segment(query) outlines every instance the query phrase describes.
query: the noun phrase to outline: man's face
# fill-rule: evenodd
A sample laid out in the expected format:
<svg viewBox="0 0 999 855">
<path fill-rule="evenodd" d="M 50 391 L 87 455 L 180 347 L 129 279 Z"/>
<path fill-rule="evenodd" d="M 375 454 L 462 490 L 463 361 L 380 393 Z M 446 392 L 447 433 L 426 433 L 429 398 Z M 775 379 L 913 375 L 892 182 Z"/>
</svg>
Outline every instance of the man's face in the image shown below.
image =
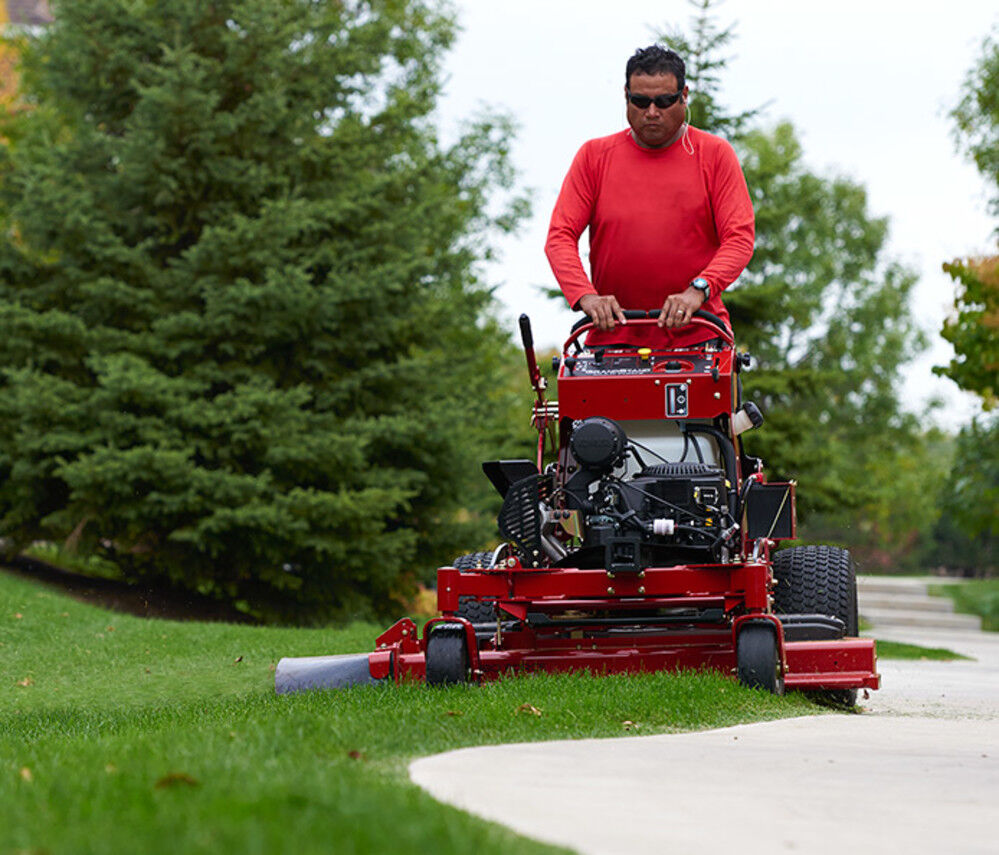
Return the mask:
<svg viewBox="0 0 999 855">
<path fill-rule="evenodd" d="M 639 108 L 627 100 L 627 117 L 635 138 L 639 145 L 649 148 L 659 148 L 671 141 L 683 123 L 685 115 L 685 105 L 688 89 L 685 85 L 683 89 L 683 96 L 668 108 L 661 109 L 651 102 L 647 108 Z M 678 91 L 678 82 L 674 74 L 663 74 L 649 75 L 636 73 L 631 76 L 626 92 L 626 99 L 629 89 L 632 95 L 643 95 L 651 97 L 659 95 L 672 95 Z"/>
</svg>

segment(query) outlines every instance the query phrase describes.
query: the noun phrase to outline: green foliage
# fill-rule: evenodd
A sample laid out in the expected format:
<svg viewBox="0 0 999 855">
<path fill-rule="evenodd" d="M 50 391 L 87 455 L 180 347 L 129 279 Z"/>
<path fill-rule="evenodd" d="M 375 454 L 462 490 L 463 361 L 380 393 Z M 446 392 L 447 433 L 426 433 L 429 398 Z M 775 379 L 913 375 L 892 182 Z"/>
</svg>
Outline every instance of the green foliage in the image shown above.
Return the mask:
<svg viewBox="0 0 999 855">
<path fill-rule="evenodd" d="M 936 529 L 937 547 L 933 557 L 942 565 L 958 569 L 970 576 L 999 576 L 999 452 L 999 417 L 981 417 L 963 428 L 957 437 L 953 464 L 940 497 L 942 515 Z"/>
<path fill-rule="evenodd" d="M 857 504 L 846 509 L 815 513 L 809 520 L 804 532 L 805 537 L 814 542 L 835 542 L 849 548 L 866 572 L 921 572 L 928 566 L 958 568 L 953 549 L 941 550 L 939 540 L 941 528 L 939 497 L 947 481 L 954 452 L 952 438 L 934 428 L 922 433 L 896 433 L 893 438 L 896 444 L 884 450 L 884 457 L 865 454 L 861 478 L 866 472 L 866 479 L 857 490 Z"/>
<path fill-rule="evenodd" d="M 999 258 L 957 260 L 943 266 L 958 284 L 955 302 L 956 316 L 945 321 L 941 335 L 954 346 L 955 357 L 948 366 L 935 369 L 939 373 L 949 377 L 961 387 L 980 396 L 986 409 L 994 407 L 999 399 L 999 289 Z M 994 194 L 992 201 L 993 211 L 999 215 L 999 45 L 994 34 L 984 40 L 981 54 L 965 79 L 962 98 L 952 114 L 958 146 L 973 160 Z"/>
<path fill-rule="evenodd" d="M 999 631 L 999 579 L 980 579 L 954 585 L 931 585 L 928 590 L 931 594 L 950 597 L 954 602 L 955 608 L 958 612 L 980 616 L 982 620 L 982 629 L 989 631 Z"/>
<path fill-rule="evenodd" d="M 999 39 L 999 29 L 984 39 L 976 63 L 969 71 L 964 82 L 961 100 L 951 113 L 955 126 L 955 137 L 960 148 L 972 158 L 981 173 L 993 189 L 992 206 L 994 212 L 999 215 Z"/>
<path fill-rule="evenodd" d="M 985 416 L 963 429 L 958 437 L 953 469 L 941 499 L 943 513 L 937 527 L 938 557 L 949 566 L 959 566 L 966 574 L 980 576 L 995 575 L 999 569 L 999 440 L 999 418 Z M 933 369 L 965 390 L 978 395 L 986 412 L 999 404 L 999 257 L 955 260 L 943 267 L 957 283 L 954 305 L 955 314 L 944 322 L 941 335 L 953 345 L 955 356 L 948 365 Z M 960 103 L 952 113 L 958 145 L 971 157 L 993 192 L 992 209 L 999 215 L 999 47 L 993 34 L 984 41 L 982 52 L 966 78 Z"/>
<path fill-rule="evenodd" d="M 440 87 L 439 57 L 453 39 L 454 22 L 432 2 L 256 0 L 96 0 L 60 6 L 55 23 L 27 52 L 24 92 L 35 108 L 6 122 L 0 160 L 0 367 L 0 528 L 9 547 L 65 539 L 117 566 L 126 578 L 186 585 L 267 618 L 393 610 L 422 568 L 455 552 L 470 528 L 456 523 L 462 475 L 479 455 L 466 424 L 488 413 L 493 370 L 486 356 L 504 340 L 487 316 L 492 296 L 475 274 L 491 231 L 513 226 L 523 203 L 495 198 L 513 180 L 505 151 L 511 127 L 498 116 L 475 120 L 452 148 L 439 143 L 430 118 Z"/>
<path fill-rule="evenodd" d="M 941 334 L 954 348 L 955 356 L 947 366 L 934 368 L 935 372 L 948 377 L 963 389 L 979 395 L 986 410 L 992 409 L 999 401 L 999 256 L 985 259 L 971 259 L 944 264 L 943 268 L 959 284 L 954 303 L 956 314 L 944 322 Z"/>
</svg>

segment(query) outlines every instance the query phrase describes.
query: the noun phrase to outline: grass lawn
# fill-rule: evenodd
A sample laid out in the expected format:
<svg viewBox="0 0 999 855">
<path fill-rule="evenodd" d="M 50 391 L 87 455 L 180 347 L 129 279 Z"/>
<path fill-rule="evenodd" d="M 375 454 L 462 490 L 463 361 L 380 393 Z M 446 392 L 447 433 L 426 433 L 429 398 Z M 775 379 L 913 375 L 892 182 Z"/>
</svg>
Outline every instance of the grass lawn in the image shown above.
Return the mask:
<svg viewBox="0 0 999 855">
<path fill-rule="evenodd" d="M 956 611 L 982 617 L 982 630 L 999 631 L 999 579 L 968 580 L 960 584 L 931 584 L 928 588 L 929 594 L 952 597 Z"/>
<path fill-rule="evenodd" d="M 929 648 L 913 644 L 883 640 L 876 640 L 878 659 L 907 659 L 945 661 L 967 660 L 971 658 L 945 648 Z"/>
<path fill-rule="evenodd" d="M 405 765 L 416 756 L 473 744 L 700 729 L 824 711 L 800 695 L 779 698 L 744 689 L 718 674 L 648 675 L 600 678 L 574 675 L 519 677 L 484 686 L 431 690 L 419 685 L 387 686 L 277 697 L 273 691 L 273 666 L 281 656 L 368 650 L 381 627 L 356 625 L 340 629 L 289 629 L 141 619 L 101 610 L 0 571 L 0 853 L 213 853 L 385 853 L 398 851 L 448 853 L 558 852 L 437 803 L 408 781 Z"/>
</svg>

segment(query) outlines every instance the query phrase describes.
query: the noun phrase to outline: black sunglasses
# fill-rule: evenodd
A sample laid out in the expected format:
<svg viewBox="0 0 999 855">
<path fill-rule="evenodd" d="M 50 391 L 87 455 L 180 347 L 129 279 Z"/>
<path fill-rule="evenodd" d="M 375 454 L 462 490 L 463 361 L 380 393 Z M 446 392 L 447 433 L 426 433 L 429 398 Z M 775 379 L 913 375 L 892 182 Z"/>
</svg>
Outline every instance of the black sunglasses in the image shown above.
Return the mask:
<svg viewBox="0 0 999 855">
<path fill-rule="evenodd" d="M 663 94 L 654 96 L 650 96 L 638 94 L 634 94 L 627 90 L 627 99 L 635 106 L 641 109 L 647 109 L 653 102 L 660 109 L 665 109 L 670 107 L 678 101 L 682 96 L 682 91 L 672 94 Z"/>
</svg>

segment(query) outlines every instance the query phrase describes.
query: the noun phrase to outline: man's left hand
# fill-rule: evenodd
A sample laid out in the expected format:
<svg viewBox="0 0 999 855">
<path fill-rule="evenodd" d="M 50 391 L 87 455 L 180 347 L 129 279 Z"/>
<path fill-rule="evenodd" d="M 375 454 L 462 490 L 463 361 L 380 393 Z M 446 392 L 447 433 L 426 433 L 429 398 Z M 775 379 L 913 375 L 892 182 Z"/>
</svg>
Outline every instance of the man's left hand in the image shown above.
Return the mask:
<svg viewBox="0 0 999 855">
<path fill-rule="evenodd" d="M 688 324 L 694 312 L 700 309 L 705 300 L 703 293 L 696 288 L 688 287 L 685 291 L 667 296 L 656 324 L 661 328 L 675 328 L 684 326 Z"/>
</svg>

